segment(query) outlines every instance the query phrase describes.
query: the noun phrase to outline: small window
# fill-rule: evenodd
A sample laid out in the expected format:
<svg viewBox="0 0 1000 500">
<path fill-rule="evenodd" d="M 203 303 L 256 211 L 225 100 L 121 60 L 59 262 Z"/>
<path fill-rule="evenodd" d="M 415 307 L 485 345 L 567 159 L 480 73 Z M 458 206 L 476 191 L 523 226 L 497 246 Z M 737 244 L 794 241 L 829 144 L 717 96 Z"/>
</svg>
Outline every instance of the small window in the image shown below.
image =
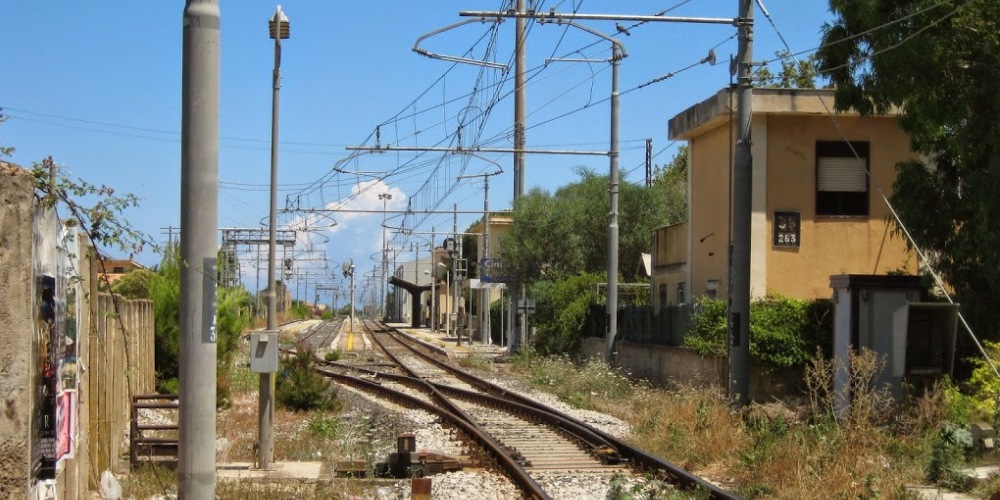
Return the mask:
<svg viewBox="0 0 1000 500">
<path fill-rule="evenodd" d="M 816 215 L 851 216 L 863 216 L 869 214 L 868 172 L 869 164 L 869 142 L 819 141 L 816 145 Z"/>
<path fill-rule="evenodd" d="M 706 281 L 706 296 L 711 299 L 716 299 L 718 296 L 719 280 L 713 280 L 715 279 Z"/>
<path fill-rule="evenodd" d="M 685 292 L 686 285 L 684 282 L 680 282 L 677 286 L 676 294 L 677 298 L 677 304 L 682 304 L 686 303 L 686 299 Z"/>
<path fill-rule="evenodd" d="M 660 284 L 658 290 L 659 308 L 663 308 L 668 306 L 667 301 L 667 288 L 666 284 Z"/>
<path fill-rule="evenodd" d="M 116 274 L 121 274 L 125 272 L 124 267 L 118 266 L 114 267 L 113 268 L 113 273 Z"/>
</svg>

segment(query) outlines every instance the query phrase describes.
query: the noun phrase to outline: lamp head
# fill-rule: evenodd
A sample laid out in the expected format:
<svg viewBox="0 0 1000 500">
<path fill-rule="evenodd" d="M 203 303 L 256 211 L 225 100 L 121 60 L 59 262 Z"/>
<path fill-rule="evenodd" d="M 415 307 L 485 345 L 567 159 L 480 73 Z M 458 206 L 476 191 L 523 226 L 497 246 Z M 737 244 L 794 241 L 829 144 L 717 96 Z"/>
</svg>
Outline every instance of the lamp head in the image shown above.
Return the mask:
<svg viewBox="0 0 1000 500">
<path fill-rule="evenodd" d="M 278 5 L 275 12 L 269 22 L 269 37 L 272 39 L 280 38 L 281 39 L 288 39 L 290 36 L 290 26 L 289 19 L 287 18 L 282 10 L 280 5 Z"/>
</svg>

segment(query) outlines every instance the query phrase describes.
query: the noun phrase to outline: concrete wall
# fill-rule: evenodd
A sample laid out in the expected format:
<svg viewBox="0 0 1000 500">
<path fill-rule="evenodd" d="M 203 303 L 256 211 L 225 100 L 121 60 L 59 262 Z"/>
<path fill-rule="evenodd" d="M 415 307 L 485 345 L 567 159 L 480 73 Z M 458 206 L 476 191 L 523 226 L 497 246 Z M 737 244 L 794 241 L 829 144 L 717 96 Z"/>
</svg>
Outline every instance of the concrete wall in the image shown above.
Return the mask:
<svg viewBox="0 0 1000 500">
<path fill-rule="evenodd" d="M 726 358 L 713 356 L 703 357 L 689 349 L 618 341 L 616 345 L 615 366 L 623 369 L 634 377 L 647 380 L 656 385 L 683 384 L 702 386 L 715 386 L 725 390 L 728 368 Z M 749 388 L 751 400 L 765 402 L 776 398 L 797 397 L 804 394 L 802 369 L 775 369 L 767 367 L 755 359 L 751 359 Z M 603 359 L 605 344 L 602 338 L 584 338 L 581 354 L 585 359 Z"/>
<path fill-rule="evenodd" d="M 24 498 L 28 495 L 30 416 L 30 342 L 33 325 L 31 310 L 32 280 L 31 260 L 32 256 L 33 178 L 30 172 L 0 161 L 0 259 L 0 311 L 0 498 Z"/>
</svg>

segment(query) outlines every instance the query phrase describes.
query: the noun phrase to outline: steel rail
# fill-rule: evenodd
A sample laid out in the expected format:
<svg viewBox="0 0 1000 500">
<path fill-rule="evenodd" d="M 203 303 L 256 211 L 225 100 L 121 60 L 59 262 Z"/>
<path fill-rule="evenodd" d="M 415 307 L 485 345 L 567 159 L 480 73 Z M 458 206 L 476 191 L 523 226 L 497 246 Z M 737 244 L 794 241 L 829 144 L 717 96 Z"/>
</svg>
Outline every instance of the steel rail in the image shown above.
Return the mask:
<svg viewBox="0 0 1000 500">
<path fill-rule="evenodd" d="M 713 484 L 677 465 L 652 455 L 613 436 L 552 408 L 543 405 L 532 399 L 511 391 L 445 363 L 417 349 L 408 346 L 412 352 L 452 373 L 464 382 L 485 392 L 506 399 L 513 400 L 530 407 L 541 409 L 568 421 L 574 421 L 611 444 L 622 458 L 639 468 L 651 471 L 661 471 L 671 478 L 673 483 L 684 489 L 703 490 L 708 492 L 710 498 L 723 499 L 738 499 L 739 497 Z M 396 329 L 395 334 L 403 334 Z"/>
</svg>

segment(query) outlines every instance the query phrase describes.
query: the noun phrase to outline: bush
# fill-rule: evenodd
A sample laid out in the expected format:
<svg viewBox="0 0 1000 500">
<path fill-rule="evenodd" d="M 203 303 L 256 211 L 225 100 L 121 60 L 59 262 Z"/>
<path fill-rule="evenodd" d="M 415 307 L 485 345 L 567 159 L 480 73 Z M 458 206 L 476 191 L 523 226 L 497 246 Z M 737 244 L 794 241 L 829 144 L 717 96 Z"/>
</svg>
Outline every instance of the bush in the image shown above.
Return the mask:
<svg viewBox="0 0 1000 500">
<path fill-rule="evenodd" d="M 593 274 L 582 273 L 559 280 L 538 282 L 532 286 L 529 295 L 535 298 L 538 305 L 537 314 L 532 318 L 537 328 L 537 336 L 535 340 L 535 348 L 542 354 L 559 354 L 575 352 L 580 346 L 584 324 L 589 313 L 590 304 L 597 301 L 596 284 L 604 281 L 604 276 Z"/>
<path fill-rule="evenodd" d="M 828 351 L 828 341 L 832 327 L 829 301 L 815 301 L 811 302 L 770 294 L 765 299 L 752 302 L 750 309 L 750 352 L 762 361 L 776 367 L 786 367 L 801 366 L 808 362 L 819 346 Z M 723 355 L 727 349 L 727 305 L 725 300 L 702 298 L 695 305 L 691 331 L 684 338 L 683 345 L 693 349 L 701 355 Z"/>
<path fill-rule="evenodd" d="M 151 287 L 153 283 L 158 277 L 156 272 L 146 269 L 137 269 L 127 273 L 112 284 L 112 292 L 127 299 L 151 299 Z"/>
<path fill-rule="evenodd" d="M 693 349 L 701 356 L 725 354 L 727 346 L 727 323 L 726 319 L 727 307 L 725 300 L 702 297 L 695 302 L 690 332 L 683 338 L 683 346 Z"/>
<path fill-rule="evenodd" d="M 281 360 L 277 378 L 275 398 L 279 406 L 294 411 L 307 411 L 311 410 L 332 411 L 340 411 L 340 402 L 337 397 L 337 393 L 331 386 L 329 380 L 312 370 L 312 354 L 308 349 L 300 348 L 295 356 L 287 357 Z"/>
</svg>

